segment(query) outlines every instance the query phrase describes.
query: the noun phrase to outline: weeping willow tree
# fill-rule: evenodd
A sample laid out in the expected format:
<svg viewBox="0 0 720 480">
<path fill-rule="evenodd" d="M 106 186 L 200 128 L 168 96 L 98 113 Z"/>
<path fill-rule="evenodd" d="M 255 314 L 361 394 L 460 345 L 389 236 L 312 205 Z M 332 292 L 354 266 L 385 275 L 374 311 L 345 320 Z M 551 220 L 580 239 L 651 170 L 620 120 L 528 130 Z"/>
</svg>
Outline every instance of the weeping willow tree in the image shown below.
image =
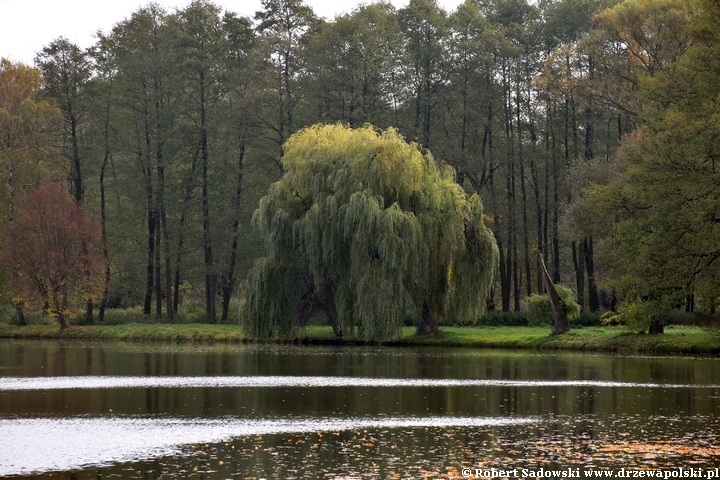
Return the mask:
<svg viewBox="0 0 720 480">
<path fill-rule="evenodd" d="M 268 256 L 257 260 L 245 283 L 245 301 L 240 318 L 247 336 L 259 338 L 287 336 L 316 309 L 325 313 L 337 336 L 350 335 L 370 341 L 397 338 L 406 317 L 415 318 L 419 333 L 436 333 L 438 322 L 471 323 L 483 312 L 497 261 L 497 249 L 491 232 L 484 226 L 482 203 L 477 195 L 468 196 L 455 181 L 451 168 L 439 168 L 429 153 L 423 155 L 414 144 L 407 144 L 395 130 L 379 131 L 370 126 L 354 129 L 338 125 L 309 127 L 292 136 L 284 145 L 283 177 L 272 185 L 254 213 L 253 222 L 267 245 Z"/>
</svg>

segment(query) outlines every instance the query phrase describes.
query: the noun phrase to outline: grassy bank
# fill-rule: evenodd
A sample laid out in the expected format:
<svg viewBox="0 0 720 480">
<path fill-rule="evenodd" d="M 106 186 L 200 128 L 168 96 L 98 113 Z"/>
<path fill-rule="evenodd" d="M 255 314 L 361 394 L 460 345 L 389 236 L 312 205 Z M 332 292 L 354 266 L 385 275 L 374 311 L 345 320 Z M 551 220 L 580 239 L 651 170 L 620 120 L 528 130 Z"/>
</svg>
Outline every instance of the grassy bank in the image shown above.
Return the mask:
<svg viewBox="0 0 720 480">
<path fill-rule="evenodd" d="M 566 350 L 632 354 L 665 354 L 720 355 L 720 331 L 686 326 L 671 326 L 666 328 L 666 333 L 661 335 L 632 334 L 620 327 L 590 327 L 574 329 L 561 336 L 550 335 L 548 327 L 503 326 L 499 327 L 484 326 L 480 327 L 443 327 L 437 336 L 416 336 L 412 327 L 405 328 L 399 340 L 382 343 L 393 346 L 432 346 L 490 348 L 517 348 L 551 350 Z M 63 331 L 52 325 L 30 325 L 23 327 L 0 325 L 0 338 L 17 338 L 155 341 L 198 342 L 247 342 L 239 327 L 231 325 L 195 324 L 135 324 L 72 326 Z M 286 342 L 310 344 L 362 344 L 363 342 L 350 339 L 339 342 L 334 338 L 330 327 L 308 327 L 299 331 L 296 337 Z"/>
</svg>

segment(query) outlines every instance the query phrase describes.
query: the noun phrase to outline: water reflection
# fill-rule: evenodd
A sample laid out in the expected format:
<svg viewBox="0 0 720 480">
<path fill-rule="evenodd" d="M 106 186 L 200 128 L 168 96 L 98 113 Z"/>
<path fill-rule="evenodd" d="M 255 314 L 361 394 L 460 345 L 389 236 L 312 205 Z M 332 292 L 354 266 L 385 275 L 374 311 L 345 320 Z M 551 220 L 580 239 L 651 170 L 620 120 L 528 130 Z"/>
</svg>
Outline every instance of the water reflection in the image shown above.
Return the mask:
<svg viewBox="0 0 720 480">
<path fill-rule="evenodd" d="M 436 379 L 387 378 L 325 376 L 198 376 L 186 377 L 178 376 L 168 377 L 92 376 L 70 377 L 69 376 L 47 378 L 27 377 L 12 377 L 0 378 L 0 391 L 20 391 L 70 389 L 155 388 L 198 388 L 261 387 L 270 388 L 289 387 L 312 388 L 347 387 L 528 387 L 534 388 L 545 387 L 587 387 L 620 388 L 638 387 L 688 390 L 698 388 L 719 389 L 720 385 L 706 384 L 678 384 L 625 382 L 590 380 L 554 380 Z"/>
<path fill-rule="evenodd" d="M 433 478 L 455 474 L 462 466 L 545 465 L 645 466 L 712 463 L 719 456 L 717 432 L 720 407 L 720 364 L 718 359 L 612 357 L 608 356 L 459 349 L 326 348 L 294 346 L 141 344 L 133 343 L 69 343 L 12 341 L 0 343 L 0 432 L 0 442 L 8 441 L 10 429 L 28 442 L 49 432 L 78 427 L 78 442 L 99 439 L 97 432 L 154 432 L 140 437 L 167 439 L 165 444 L 116 449 L 131 453 L 121 457 L 104 457 L 88 446 L 68 444 L 68 449 L 89 452 L 86 460 L 48 466 L 38 478 L 89 478 L 117 476 L 123 478 L 216 478 L 338 476 L 373 478 L 397 475 L 404 478 L 426 474 Z M 39 443 L 25 447 L 12 443 L 0 446 L 0 452 L 53 458 L 56 451 Z M 420 424 L 377 424 L 411 418 Z M 286 430 L 258 430 L 258 426 L 282 425 Z M 10 457 L 0 453 L 0 468 L 6 467 Z M 17 464 L 5 474 L 22 474 Z M 452 419 L 473 419 L 470 426 Z M 287 429 L 289 424 L 306 426 L 299 430 Z"/>
<path fill-rule="evenodd" d="M 538 420 L 522 419 L 442 417 L 406 418 L 316 418 L 257 420 L 230 417 L 216 420 L 159 417 L 155 418 L 68 418 L 0 419 L 0 476 L 22 473 L 30 474 L 125 462 L 138 458 L 149 458 L 181 454 L 183 446 L 226 442 L 238 437 L 284 433 L 335 432 L 350 430 L 442 427 L 485 428 L 492 426 L 519 425 L 531 423 Z"/>
<path fill-rule="evenodd" d="M 0 350 L 0 366 L 3 376 L 60 376 L 105 375 L 188 376 L 215 375 L 254 376 L 258 375 L 399 377 L 404 378 L 447 378 L 567 380 L 600 380 L 649 383 L 696 384 L 720 384 L 720 372 L 717 359 L 618 357 L 591 355 L 496 351 L 490 350 L 409 348 L 405 349 L 352 347 L 337 348 L 329 347 L 236 345 L 176 345 L 125 343 L 88 343 L 4 341 Z"/>
</svg>

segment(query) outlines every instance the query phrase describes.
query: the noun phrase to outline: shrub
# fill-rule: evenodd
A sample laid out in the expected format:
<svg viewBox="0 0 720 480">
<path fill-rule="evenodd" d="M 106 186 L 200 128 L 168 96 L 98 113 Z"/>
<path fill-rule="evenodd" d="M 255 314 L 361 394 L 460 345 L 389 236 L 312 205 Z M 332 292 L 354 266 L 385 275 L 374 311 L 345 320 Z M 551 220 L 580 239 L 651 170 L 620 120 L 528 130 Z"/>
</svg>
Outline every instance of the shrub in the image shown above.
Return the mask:
<svg viewBox="0 0 720 480">
<path fill-rule="evenodd" d="M 623 325 L 628 329 L 632 331 L 639 332 L 661 333 L 653 330 L 653 326 L 662 326 L 677 323 L 677 318 L 683 314 L 675 313 L 666 306 L 666 301 L 656 301 L 637 299 L 632 301 L 628 301 L 621 303 L 616 313 L 608 312 L 602 316 L 602 325 Z"/>
<path fill-rule="evenodd" d="M 529 297 L 524 300 L 524 309 L 527 313 L 528 325 L 548 325 L 553 323 L 554 319 L 549 299 L 547 294 L 540 295 L 536 294 Z M 573 290 L 561 284 L 554 285 L 560 301 L 565 305 L 567 315 L 569 320 L 579 319 L 581 307 L 577 302 L 577 298 Z"/>
<path fill-rule="evenodd" d="M 591 312 L 581 312 L 577 320 L 574 321 L 574 324 L 580 326 L 601 326 L 601 318 L 600 314 Z"/>
</svg>

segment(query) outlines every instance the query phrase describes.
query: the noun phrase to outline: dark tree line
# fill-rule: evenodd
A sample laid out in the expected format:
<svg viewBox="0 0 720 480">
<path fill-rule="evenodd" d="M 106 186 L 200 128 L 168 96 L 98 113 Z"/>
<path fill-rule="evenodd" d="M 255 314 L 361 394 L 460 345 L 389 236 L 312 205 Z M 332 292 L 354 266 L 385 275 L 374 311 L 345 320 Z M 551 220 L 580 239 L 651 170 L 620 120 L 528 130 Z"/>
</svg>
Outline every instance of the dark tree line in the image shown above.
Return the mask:
<svg viewBox="0 0 720 480">
<path fill-rule="evenodd" d="M 595 311 L 603 299 L 596 280 L 595 246 L 603 232 L 573 210 L 590 172 L 605 172 L 623 136 L 640 122 L 633 87 L 638 69 L 626 53 L 632 45 L 616 35 L 613 18 L 597 16 L 613 0 L 468 0 L 453 12 L 446 12 L 432 0 L 413 0 L 399 11 L 385 2 L 370 4 L 330 21 L 320 19 L 300 0 L 265 0 L 253 19 L 226 12 L 208 1 L 200 0 L 172 13 L 150 4 L 99 36 L 97 44 L 84 52 L 62 37 L 39 52 L 36 62 L 45 79 L 44 94 L 58 106 L 66 123 L 55 139 L 69 162 L 68 182 L 76 202 L 100 214 L 109 267 L 100 312 L 110 304 L 142 305 L 143 312 L 172 319 L 183 299 L 200 298 L 208 317 L 227 319 L 231 298 L 261 248 L 248 223 L 257 200 L 281 174 L 282 145 L 294 132 L 317 123 L 343 123 L 355 128 L 370 123 L 381 129 L 391 127 L 456 170 L 457 180 L 468 192 L 477 192 L 485 199 L 486 219 L 499 247 L 500 267 L 490 302 L 503 310 L 520 309 L 522 298 L 545 290 L 537 252 L 544 254 L 552 280 L 574 285 L 581 305 Z"/>
</svg>

